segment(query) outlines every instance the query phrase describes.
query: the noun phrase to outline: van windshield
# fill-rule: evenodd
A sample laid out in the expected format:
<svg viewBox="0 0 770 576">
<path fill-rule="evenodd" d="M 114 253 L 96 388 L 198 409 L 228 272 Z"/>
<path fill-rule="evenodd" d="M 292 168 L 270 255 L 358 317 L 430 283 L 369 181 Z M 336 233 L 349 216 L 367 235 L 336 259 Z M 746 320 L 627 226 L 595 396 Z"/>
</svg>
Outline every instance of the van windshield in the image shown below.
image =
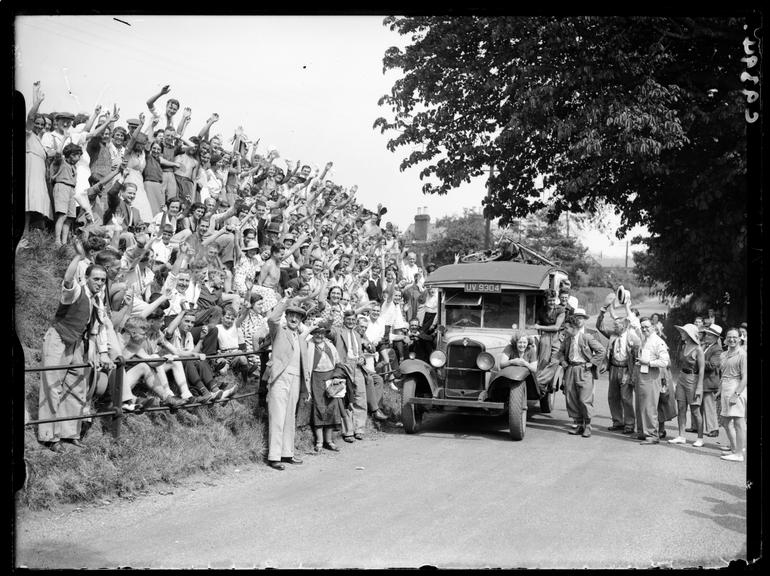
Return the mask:
<svg viewBox="0 0 770 576">
<path fill-rule="evenodd" d="M 446 291 L 444 305 L 446 326 L 491 328 L 496 329 L 510 329 L 514 324 L 519 325 L 520 319 L 521 302 L 526 296 L 517 292 L 505 292 L 493 294 L 471 294 Z M 534 323 L 536 295 L 528 295 L 525 300 L 525 325 L 529 326 Z"/>
</svg>

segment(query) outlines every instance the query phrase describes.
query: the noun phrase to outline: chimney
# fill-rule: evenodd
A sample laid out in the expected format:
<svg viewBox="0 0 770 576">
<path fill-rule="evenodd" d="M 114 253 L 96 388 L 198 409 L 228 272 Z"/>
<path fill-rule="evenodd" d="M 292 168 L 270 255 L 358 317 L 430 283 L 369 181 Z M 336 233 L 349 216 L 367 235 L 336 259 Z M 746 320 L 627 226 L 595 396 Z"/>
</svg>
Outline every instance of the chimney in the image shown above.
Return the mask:
<svg viewBox="0 0 770 576">
<path fill-rule="evenodd" d="M 426 242 L 428 233 L 428 224 L 430 220 L 430 217 L 427 213 L 427 206 L 422 209 L 418 208 L 418 212 L 414 219 L 414 242 Z"/>
</svg>

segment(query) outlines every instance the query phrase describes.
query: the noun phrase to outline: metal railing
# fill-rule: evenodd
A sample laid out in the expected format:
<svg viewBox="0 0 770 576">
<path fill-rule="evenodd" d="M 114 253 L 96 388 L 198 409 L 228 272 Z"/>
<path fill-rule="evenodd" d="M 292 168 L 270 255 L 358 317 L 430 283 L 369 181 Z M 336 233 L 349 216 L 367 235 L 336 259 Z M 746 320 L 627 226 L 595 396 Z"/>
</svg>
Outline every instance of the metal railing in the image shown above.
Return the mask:
<svg viewBox="0 0 770 576">
<path fill-rule="evenodd" d="M 256 395 L 258 391 L 250 392 L 226 398 L 203 402 L 194 402 L 176 406 L 155 406 L 136 410 L 124 411 L 122 405 L 123 380 L 126 366 L 150 362 L 156 362 L 165 357 L 155 358 L 138 358 L 124 359 L 120 356 L 115 359 L 115 377 L 112 382 L 110 394 L 112 409 L 75 416 L 30 420 L 24 423 L 24 427 L 48 423 L 75 420 L 82 420 L 103 417 L 112 417 L 112 422 L 110 427 L 112 435 L 116 440 L 120 436 L 122 416 L 128 414 L 138 415 L 150 412 L 170 411 L 174 413 L 179 410 L 185 410 L 220 403 L 224 404 L 231 401 Z M 264 345 L 257 350 L 222 353 L 214 355 L 205 355 L 205 359 L 201 359 L 200 355 L 190 356 L 174 356 L 172 360 L 184 362 L 197 360 L 204 361 L 211 359 L 226 358 L 259 354 L 270 345 Z M 25 368 L 25 372 L 40 372 L 95 367 L 89 363 L 35 367 Z M 384 376 L 394 373 L 396 369 L 376 374 Z"/>
</svg>

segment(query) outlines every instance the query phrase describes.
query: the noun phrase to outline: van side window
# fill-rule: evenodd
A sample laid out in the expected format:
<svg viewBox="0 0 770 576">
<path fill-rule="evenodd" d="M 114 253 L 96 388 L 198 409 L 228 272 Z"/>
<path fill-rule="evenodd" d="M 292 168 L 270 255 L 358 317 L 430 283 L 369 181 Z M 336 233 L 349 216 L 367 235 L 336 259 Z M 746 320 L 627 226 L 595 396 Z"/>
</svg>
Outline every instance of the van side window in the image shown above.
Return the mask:
<svg viewBox="0 0 770 576">
<path fill-rule="evenodd" d="M 484 328 L 497 328 L 510 329 L 513 324 L 519 324 L 520 295 L 517 293 L 504 292 L 500 294 L 487 294 L 484 298 Z"/>
<path fill-rule="evenodd" d="M 538 296 L 537 294 L 528 294 L 526 297 L 526 304 L 525 329 L 533 328 L 536 323 L 536 308 L 537 304 Z"/>
</svg>

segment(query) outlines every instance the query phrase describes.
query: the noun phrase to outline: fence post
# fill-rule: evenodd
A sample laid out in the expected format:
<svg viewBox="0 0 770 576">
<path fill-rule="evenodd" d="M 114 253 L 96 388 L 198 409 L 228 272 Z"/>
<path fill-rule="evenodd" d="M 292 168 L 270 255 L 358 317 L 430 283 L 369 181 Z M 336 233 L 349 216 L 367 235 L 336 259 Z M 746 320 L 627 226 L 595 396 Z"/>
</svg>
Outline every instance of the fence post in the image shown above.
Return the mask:
<svg viewBox="0 0 770 576">
<path fill-rule="evenodd" d="M 113 409 L 116 411 L 112 418 L 111 431 L 114 439 L 118 439 L 120 435 L 120 431 L 122 418 L 122 393 L 124 373 L 124 360 L 122 356 L 118 356 L 115 363 L 115 376 L 111 396 Z"/>
</svg>

